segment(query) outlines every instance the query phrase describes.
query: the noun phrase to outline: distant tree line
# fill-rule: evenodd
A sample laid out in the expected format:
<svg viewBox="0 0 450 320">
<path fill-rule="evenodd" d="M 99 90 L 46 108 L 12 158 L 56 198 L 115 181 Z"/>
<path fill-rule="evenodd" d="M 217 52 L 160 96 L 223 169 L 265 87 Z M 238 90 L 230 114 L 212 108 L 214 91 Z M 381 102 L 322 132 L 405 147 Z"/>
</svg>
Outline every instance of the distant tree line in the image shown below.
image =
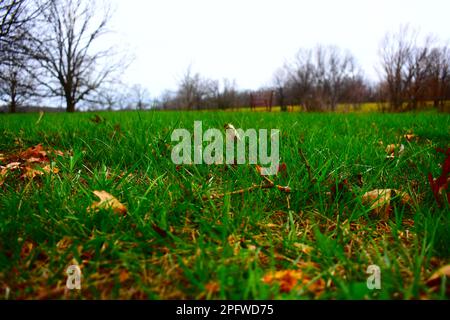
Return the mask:
<svg viewBox="0 0 450 320">
<path fill-rule="evenodd" d="M 67 111 L 98 109 L 114 110 L 121 109 L 183 109 L 188 110 L 211 109 L 233 109 L 250 106 L 252 91 L 239 89 L 234 81 L 209 79 L 188 69 L 180 79 L 176 90 L 164 92 L 158 99 L 152 99 L 148 90 L 140 84 L 129 86 L 119 81 L 119 75 L 128 65 L 130 60 L 120 56 L 112 47 L 100 51 L 94 44 L 108 32 L 111 11 L 106 3 L 99 0 L 0 0 L 0 99 L 10 112 L 16 112 L 19 107 L 34 106 L 56 100 Z M 274 92 L 274 103 L 284 111 L 293 106 L 299 106 L 305 111 L 336 111 L 339 105 L 354 109 L 359 109 L 364 102 L 377 102 L 381 110 L 398 112 L 418 109 L 429 105 L 443 111 L 450 101 L 450 47 L 438 41 L 431 35 L 420 41 L 419 33 L 408 27 L 403 27 L 396 33 L 387 33 L 379 48 L 379 81 L 375 83 L 369 82 L 351 52 L 334 46 L 319 45 L 313 48 L 301 48 L 293 59 L 274 72 L 272 83 L 259 91 Z"/>
<path fill-rule="evenodd" d="M 432 106 L 441 111 L 450 106 L 450 49 L 448 45 L 439 45 L 432 35 L 427 36 L 423 42 L 419 42 L 419 33 L 407 26 L 401 27 L 399 33 L 388 33 L 380 44 L 379 53 L 380 59 L 378 69 L 380 80 L 376 83 L 369 82 L 352 54 L 335 46 L 325 46 L 319 45 L 311 49 L 300 49 L 294 58 L 276 71 L 273 76 L 272 85 L 259 90 L 264 91 L 273 91 L 275 95 L 275 105 L 280 106 L 282 111 L 287 111 L 290 106 L 299 106 L 305 111 L 336 111 L 339 104 L 346 109 L 358 110 L 365 103 L 370 102 L 377 103 L 380 110 L 398 112 L 415 110 L 419 108 Z M 165 92 L 154 106 L 163 109 L 221 109 L 246 107 L 250 105 L 250 91 L 238 90 L 233 82 L 224 80 L 221 86 L 218 81 L 203 78 L 198 74 L 192 74 L 190 68 L 179 83 L 178 90 L 171 92 Z"/>
</svg>

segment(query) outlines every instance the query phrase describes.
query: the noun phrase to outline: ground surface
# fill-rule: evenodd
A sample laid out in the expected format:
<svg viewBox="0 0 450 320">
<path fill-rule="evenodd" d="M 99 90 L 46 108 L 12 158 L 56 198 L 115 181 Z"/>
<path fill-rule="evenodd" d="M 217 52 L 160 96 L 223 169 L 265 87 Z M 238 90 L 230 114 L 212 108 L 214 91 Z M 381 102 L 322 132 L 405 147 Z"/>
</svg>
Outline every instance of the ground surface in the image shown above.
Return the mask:
<svg viewBox="0 0 450 320">
<path fill-rule="evenodd" d="M 447 298 L 445 285 L 431 287 L 425 282 L 435 271 L 450 262 L 450 216 L 445 200 L 439 208 L 429 185 L 427 175 L 439 176 L 445 156 L 435 151 L 437 147 L 447 150 L 450 140 L 450 116 L 436 113 L 384 115 L 380 114 L 218 113 L 123 112 L 90 114 L 45 114 L 40 120 L 38 114 L 0 116 L 0 163 L 3 173 L 0 180 L 0 298 L 25 299 L 71 298 L 224 299 L 376 299 Z M 274 184 L 290 188 L 256 188 L 241 194 L 226 194 L 268 183 L 252 165 L 232 166 L 217 165 L 177 166 L 171 162 L 171 134 L 174 128 L 193 130 L 193 120 L 203 120 L 203 128 L 223 128 L 227 122 L 238 128 L 277 128 L 281 130 L 280 150 L 282 169 L 278 175 L 270 178 Z M 381 208 L 389 217 L 385 220 L 362 201 L 363 194 L 375 189 L 395 189 L 389 206 Z M 74 264 L 82 267 L 81 292 L 65 290 L 67 267 Z M 126 211 L 91 206 L 99 200 L 92 191 L 106 191 L 126 207 Z M 366 268 L 373 263 L 381 268 L 381 290 L 368 290 Z M 392 159 L 386 159 L 388 144 L 404 144 L 404 151 L 400 156 L 396 149 Z M 402 202 L 403 191 L 411 198 Z M 405 138 L 408 132 L 416 136 Z"/>
</svg>

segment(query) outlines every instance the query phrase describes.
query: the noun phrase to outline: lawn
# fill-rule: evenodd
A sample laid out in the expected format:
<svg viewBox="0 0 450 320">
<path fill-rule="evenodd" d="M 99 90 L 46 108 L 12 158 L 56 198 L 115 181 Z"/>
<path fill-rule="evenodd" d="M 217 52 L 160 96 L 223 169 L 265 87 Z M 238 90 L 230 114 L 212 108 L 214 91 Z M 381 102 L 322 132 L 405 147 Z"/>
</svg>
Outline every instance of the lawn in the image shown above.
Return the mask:
<svg viewBox="0 0 450 320">
<path fill-rule="evenodd" d="M 450 263 L 450 210 L 443 195 L 439 206 L 428 183 L 428 172 L 438 178 L 445 155 L 435 150 L 450 148 L 450 115 L 431 112 L 404 114 L 335 114 L 216 112 L 106 112 L 100 113 L 0 115 L 0 164 L 3 169 L 0 182 L 0 299 L 428 299 L 449 299 L 449 283 L 427 281 L 437 270 Z M 174 165 L 171 160 L 171 132 L 177 128 L 185 128 L 192 132 L 194 120 L 203 121 L 203 128 L 222 128 L 229 122 L 237 128 L 280 129 L 280 156 L 283 166 L 278 175 L 268 178 L 276 185 L 290 187 L 282 189 L 257 187 L 268 182 L 253 165 Z M 396 189 L 389 204 L 382 207 L 385 217 L 363 200 L 363 195 L 375 189 Z M 67 267 L 78 264 L 82 272 L 81 290 L 66 290 Z M 120 212 L 112 207 L 94 207 L 99 200 L 93 191 L 104 191 L 114 196 L 127 210 Z M 375 264 L 381 269 L 381 289 L 369 290 L 367 268 Z M 391 144 L 405 145 L 401 155 L 396 149 L 391 159 L 385 148 Z M 407 139 L 404 134 L 415 134 Z"/>
</svg>

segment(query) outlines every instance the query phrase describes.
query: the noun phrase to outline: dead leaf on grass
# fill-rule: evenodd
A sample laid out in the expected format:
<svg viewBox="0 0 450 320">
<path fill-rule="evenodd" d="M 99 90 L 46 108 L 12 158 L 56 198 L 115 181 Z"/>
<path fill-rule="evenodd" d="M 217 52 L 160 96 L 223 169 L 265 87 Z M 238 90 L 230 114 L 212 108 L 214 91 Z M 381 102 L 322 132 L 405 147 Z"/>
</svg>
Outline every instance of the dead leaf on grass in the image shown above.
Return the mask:
<svg viewBox="0 0 450 320">
<path fill-rule="evenodd" d="M 395 145 L 396 144 L 391 144 L 387 146 L 385 151 L 388 155 L 385 157 L 388 159 L 393 159 L 402 155 L 404 151 L 405 147 L 403 144 L 399 144 Z"/>
<path fill-rule="evenodd" d="M 450 265 L 445 265 L 447 266 L 442 267 L 431 276 L 426 282 L 427 286 L 429 287 L 434 291 L 435 291 L 439 290 L 444 277 L 446 277 L 447 285 L 447 292 L 450 292 Z"/>
<path fill-rule="evenodd" d="M 95 202 L 87 209 L 90 211 L 97 211 L 101 209 L 111 209 L 116 213 L 123 215 L 127 214 L 127 208 L 121 203 L 113 196 L 107 192 L 105 191 L 93 191 L 93 193 L 101 200 L 97 202 Z"/>
<path fill-rule="evenodd" d="M 410 142 L 414 140 L 417 136 L 415 134 L 409 133 L 411 134 L 405 134 L 404 137 L 408 142 Z"/>
<path fill-rule="evenodd" d="M 270 285 L 275 284 L 279 284 L 280 288 L 280 292 L 287 293 L 291 292 L 297 285 L 298 287 L 298 282 L 302 279 L 303 275 L 302 271 L 296 270 L 283 270 L 281 271 L 271 272 L 265 275 L 262 280 L 265 283 Z"/>
<path fill-rule="evenodd" d="M 119 273 L 119 279 L 120 283 L 124 283 L 126 281 L 130 278 L 130 274 L 129 274 L 128 270 L 124 269 L 121 269 Z"/>
<path fill-rule="evenodd" d="M 219 292 L 220 290 L 220 286 L 217 282 L 213 281 L 209 281 L 205 286 L 205 289 L 208 295 L 209 294 L 215 294 Z"/>
<path fill-rule="evenodd" d="M 447 201 L 450 205 L 450 192 L 448 191 L 448 187 L 450 184 L 450 147 L 445 151 L 441 149 L 437 149 L 437 152 L 442 153 L 446 155 L 446 159 L 442 165 L 442 171 L 440 176 L 434 179 L 431 173 L 428 174 L 428 178 L 432 191 L 437 203 L 442 206 L 441 198 L 445 193 L 447 197 Z"/>
<path fill-rule="evenodd" d="M 44 150 L 41 144 L 29 148 L 21 153 L 20 154 L 19 156 L 21 159 L 26 161 L 33 158 L 33 162 L 48 162 L 49 160 L 47 157 L 47 151 Z"/>
<path fill-rule="evenodd" d="M 263 277 L 262 281 L 267 284 L 271 285 L 278 284 L 280 288 L 280 292 L 284 293 L 288 293 L 294 290 L 298 290 L 304 287 L 310 292 L 315 294 L 317 296 L 321 294 L 324 290 L 326 285 L 324 279 L 319 279 L 314 281 L 300 270 L 280 270 L 282 271 L 270 272 Z"/>
<path fill-rule="evenodd" d="M 384 220 L 388 220 L 391 210 L 391 200 L 396 197 L 399 197 L 400 201 L 404 204 L 412 205 L 413 203 L 412 199 L 407 193 L 403 192 L 393 189 L 376 189 L 365 193 L 362 197 L 362 203 L 367 205 L 371 205 L 370 210 Z"/>
<path fill-rule="evenodd" d="M 43 167 L 35 166 L 37 167 L 31 167 L 27 166 L 22 169 L 26 172 L 20 177 L 24 178 L 28 178 L 33 179 L 37 176 L 41 176 L 45 174 L 49 174 L 52 173 L 57 174 L 60 170 L 56 167 L 51 168 L 50 165 L 47 165 Z"/>
<path fill-rule="evenodd" d="M 230 137 L 235 140 L 241 140 L 241 138 L 238 132 L 235 128 L 231 123 L 229 123 L 224 125 L 224 128 L 228 134 L 228 132 L 230 133 Z"/>
<path fill-rule="evenodd" d="M 10 163 L 5 167 L 6 169 L 11 171 L 16 169 L 20 169 L 20 167 L 21 163 L 19 162 L 14 162 Z"/>
<path fill-rule="evenodd" d="M 304 254 L 308 255 L 313 251 L 313 247 L 307 245 L 302 243 L 294 243 L 294 247 L 295 247 L 301 250 Z"/>
</svg>

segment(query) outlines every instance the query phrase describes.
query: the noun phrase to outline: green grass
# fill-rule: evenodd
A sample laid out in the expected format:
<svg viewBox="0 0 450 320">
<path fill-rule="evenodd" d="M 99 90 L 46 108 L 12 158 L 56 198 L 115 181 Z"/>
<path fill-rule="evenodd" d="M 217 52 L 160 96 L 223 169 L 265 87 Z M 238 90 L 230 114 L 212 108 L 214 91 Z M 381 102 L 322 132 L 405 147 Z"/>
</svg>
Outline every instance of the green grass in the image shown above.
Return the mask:
<svg viewBox="0 0 450 320">
<path fill-rule="evenodd" d="M 50 158 L 60 173 L 43 175 L 31 180 L 9 175 L 0 189 L 0 300 L 9 292 L 9 299 L 64 298 L 101 299 L 110 298 L 131 299 L 413 299 L 420 298 L 447 299 L 445 287 L 433 291 L 426 286 L 426 279 L 440 267 L 450 262 L 450 220 L 448 206 L 438 207 L 428 185 L 426 174 L 439 175 L 444 156 L 435 152 L 435 147 L 448 148 L 450 140 L 450 116 L 436 113 L 408 114 L 331 114 L 220 112 L 120 112 L 114 113 L 97 113 L 105 120 L 99 123 L 90 121 L 94 114 L 45 114 L 39 123 L 37 114 L 0 116 L 0 153 L 9 156 L 41 143 L 45 148 L 63 150 L 71 155 Z M 223 128 L 225 123 L 231 123 L 237 128 L 277 128 L 281 130 L 280 160 L 287 164 L 287 172 L 273 178 L 276 184 L 290 186 L 292 192 L 288 195 L 275 188 L 210 200 L 208 195 L 230 192 L 262 183 L 262 179 L 252 166 L 176 166 L 171 161 L 171 134 L 174 128 L 186 128 L 192 132 L 194 120 L 203 120 L 203 128 Z M 369 208 L 361 203 L 361 196 L 369 190 L 395 187 L 410 194 L 414 202 L 412 206 L 394 205 L 390 220 L 383 221 L 371 215 Z M 265 275 L 278 270 L 301 270 L 305 278 L 322 285 L 317 289 L 301 286 L 287 293 L 261 280 Z M 94 212 L 86 210 L 96 200 L 93 190 L 106 190 L 129 208 L 125 217 L 106 210 Z M 80 264 L 83 274 L 81 291 L 65 292 L 66 268 L 72 264 Z M 372 263 L 381 267 L 382 289 L 371 291 L 366 288 L 366 269 Z M 385 144 L 405 143 L 405 153 L 399 158 L 386 161 Z M 346 178 L 353 191 L 330 198 L 330 188 Z M 304 160 L 298 155 L 300 147 L 311 165 L 316 182 L 310 182 Z M 406 142 L 402 136 L 411 130 L 419 137 L 418 141 Z"/>
</svg>

